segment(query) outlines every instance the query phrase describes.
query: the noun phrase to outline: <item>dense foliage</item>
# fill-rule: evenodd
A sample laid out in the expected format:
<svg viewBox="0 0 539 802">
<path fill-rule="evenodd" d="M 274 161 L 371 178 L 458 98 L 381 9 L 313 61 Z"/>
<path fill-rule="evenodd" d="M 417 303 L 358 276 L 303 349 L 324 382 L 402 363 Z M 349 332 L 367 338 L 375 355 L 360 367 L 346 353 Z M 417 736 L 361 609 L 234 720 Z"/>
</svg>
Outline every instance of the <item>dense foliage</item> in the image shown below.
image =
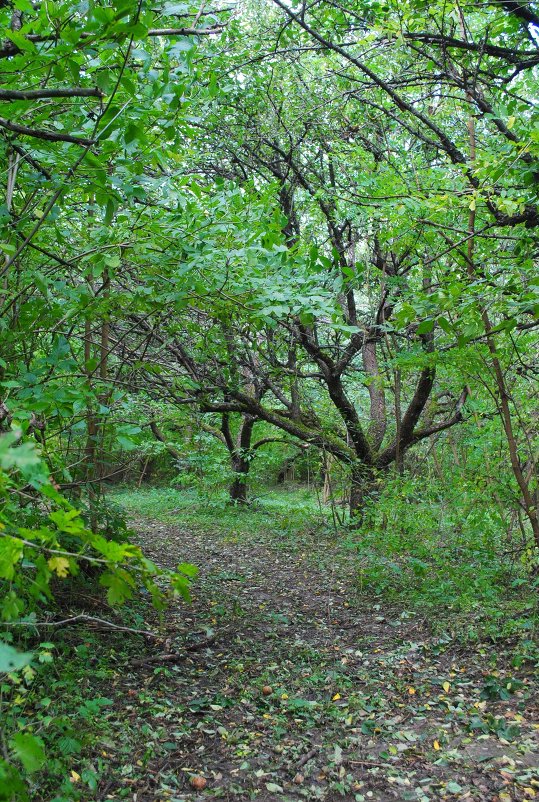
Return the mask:
<svg viewBox="0 0 539 802">
<path fill-rule="evenodd" d="M 535 96 L 539 58 L 539 12 L 532 3 L 316 2 L 310 6 L 270 0 L 231 4 L 117 0 L 67 2 L 0 1 L 1 42 L 0 137 L 5 195 L 0 211 L 0 607 L 3 630 L 0 647 L 6 725 L 0 767 L 0 800 L 32 798 L 32 778 L 45 760 L 44 742 L 26 716 L 12 714 L 20 685 L 33 683 L 36 660 L 46 664 L 51 653 L 40 632 L 83 608 L 84 587 L 103 589 L 104 602 L 116 608 L 140 592 L 162 610 L 170 597 L 187 596 L 196 569 L 179 553 L 177 571 L 166 571 L 144 556 L 108 491 L 117 483 L 172 485 L 211 510 L 236 517 L 251 502 L 263 505 L 268 486 L 301 483 L 324 521 L 357 557 L 359 586 L 404 603 L 448 605 L 457 617 L 485 610 L 491 633 L 500 625 L 506 589 L 513 614 L 499 635 L 533 630 L 539 542 L 537 448 L 539 157 L 539 118 Z M 61 800 L 77 789 L 68 782 Z"/>
</svg>

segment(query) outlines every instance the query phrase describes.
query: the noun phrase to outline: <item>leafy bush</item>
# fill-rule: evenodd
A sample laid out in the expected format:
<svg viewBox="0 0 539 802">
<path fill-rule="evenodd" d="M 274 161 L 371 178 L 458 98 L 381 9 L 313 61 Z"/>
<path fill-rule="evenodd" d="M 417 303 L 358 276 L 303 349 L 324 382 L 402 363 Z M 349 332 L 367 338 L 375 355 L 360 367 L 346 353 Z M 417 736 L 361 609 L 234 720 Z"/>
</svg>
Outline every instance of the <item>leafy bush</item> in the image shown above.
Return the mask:
<svg viewBox="0 0 539 802">
<path fill-rule="evenodd" d="M 90 566 L 95 573 L 108 601 L 113 606 L 121 605 L 141 589 L 148 592 L 155 607 L 162 609 L 169 595 L 188 598 L 191 578 L 196 574 L 196 568 L 188 564 L 179 565 L 176 573 L 167 572 L 145 557 L 139 547 L 127 541 L 125 524 L 118 527 L 119 538 L 111 537 L 110 518 L 104 532 L 95 532 L 88 528 L 81 513 L 59 492 L 50 479 L 47 466 L 33 443 L 21 441 L 21 431 L 14 430 L 0 436 L 0 617 L 2 624 L 0 639 L 0 675 L 3 679 L 1 720 L 3 725 L 4 758 L 0 760 L 0 800 L 29 800 L 26 781 L 46 761 L 43 740 L 33 732 L 32 718 L 16 716 L 18 702 L 35 676 L 34 664 L 52 661 L 51 644 L 42 644 L 37 650 L 21 652 L 12 645 L 21 641 L 13 633 L 37 631 L 39 612 L 53 609 L 55 590 L 78 575 L 82 568 Z"/>
</svg>

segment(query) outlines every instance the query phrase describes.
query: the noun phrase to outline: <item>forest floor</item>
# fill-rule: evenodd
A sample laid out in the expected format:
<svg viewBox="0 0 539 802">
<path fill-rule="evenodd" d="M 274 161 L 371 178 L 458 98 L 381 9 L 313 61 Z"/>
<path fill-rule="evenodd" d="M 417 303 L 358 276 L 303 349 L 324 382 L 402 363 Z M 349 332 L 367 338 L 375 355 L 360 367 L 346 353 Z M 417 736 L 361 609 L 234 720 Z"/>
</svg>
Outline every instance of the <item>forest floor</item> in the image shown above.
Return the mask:
<svg viewBox="0 0 539 802">
<path fill-rule="evenodd" d="M 434 634 L 428 620 L 393 606 L 383 608 L 359 589 L 353 554 L 333 561 L 331 535 L 310 534 L 293 540 L 254 531 L 248 537 L 231 532 L 194 529 L 173 522 L 170 515 L 165 522 L 138 517 L 132 523 L 147 553 L 161 566 L 172 568 L 186 557 L 201 568 L 192 605 L 179 604 L 166 612 L 163 642 L 104 635 L 116 667 L 107 693 L 114 705 L 106 710 L 107 728 L 96 753 L 103 771 L 94 799 L 140 802 L 197 802 L 204 800 L 318 800 L 352 802 L 398 800 L 529 800 L 539 796 L 539 693 L 532 665 L 525 661 L 516 669 L 511 663 L 511 644 L 469 643 Z"/>
</svg>

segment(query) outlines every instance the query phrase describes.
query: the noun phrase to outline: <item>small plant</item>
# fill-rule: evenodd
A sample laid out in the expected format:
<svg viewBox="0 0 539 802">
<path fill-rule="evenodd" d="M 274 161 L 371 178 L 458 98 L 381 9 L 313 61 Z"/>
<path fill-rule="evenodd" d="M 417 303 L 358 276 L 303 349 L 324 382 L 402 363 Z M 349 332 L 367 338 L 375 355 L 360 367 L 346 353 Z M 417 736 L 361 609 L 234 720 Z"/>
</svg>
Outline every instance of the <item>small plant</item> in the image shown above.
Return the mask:
<svg viewBox="0 0 539 802">
<path fill-rule="evenodd" d="M 513 678 L 502 678 L 492 675 L 487 677 L 481 693 L 481 699 L 490 700 L 508 700 L 517 691 L 524 686 L 521 680 Z"/>
</svg>

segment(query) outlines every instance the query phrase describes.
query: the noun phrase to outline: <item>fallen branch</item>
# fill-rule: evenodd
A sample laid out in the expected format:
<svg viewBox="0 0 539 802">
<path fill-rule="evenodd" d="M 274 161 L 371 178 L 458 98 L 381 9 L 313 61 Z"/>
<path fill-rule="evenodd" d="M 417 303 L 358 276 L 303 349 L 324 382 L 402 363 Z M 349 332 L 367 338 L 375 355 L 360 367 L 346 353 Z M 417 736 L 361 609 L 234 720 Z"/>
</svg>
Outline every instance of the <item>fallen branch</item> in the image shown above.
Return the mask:
<svg viewBox="0 0 539 802">
<path fill-rule="evenodd" d="M 131 665 L 135 667 L 151 665 L 157 663 L 162 663 L 179 662 L 188 657 L 189 654 L 203 649 L 211 645 L 227 631 L 222 629 L 221 632 L 215 634 L 199 642 L 186 646 L 184 652 L 165 653 L 159 654 L 143 659 L 132 661 Z"/>
<path fill-rule="evenodd" d="M 304 754 L 298 762 L 296 767 L 297 769 L 301 768 L 310 760 L 316 755 L 318 751 L 317 747 L 310 749 L 305 755 Z"/>
<path fill-rule="evenodd" d="M 157 639 L 162 638 L 162 635 L 149 631 L 136 629 L 116 624 L 107 620 L 83 614 L 80 614 L 69 618 L 58 621 L 38 622 L 10 622 L 2 623 L 2 626 L 9 627 L 14 627 L 25 626 L 38 628 L 53 627 L 57 628 L 77 623 L 82 623 L 87 622 L 96 624 L 119 631 L 127 632 L 133 634 L 141 635 L 148 638 Z"/>
</svg>

